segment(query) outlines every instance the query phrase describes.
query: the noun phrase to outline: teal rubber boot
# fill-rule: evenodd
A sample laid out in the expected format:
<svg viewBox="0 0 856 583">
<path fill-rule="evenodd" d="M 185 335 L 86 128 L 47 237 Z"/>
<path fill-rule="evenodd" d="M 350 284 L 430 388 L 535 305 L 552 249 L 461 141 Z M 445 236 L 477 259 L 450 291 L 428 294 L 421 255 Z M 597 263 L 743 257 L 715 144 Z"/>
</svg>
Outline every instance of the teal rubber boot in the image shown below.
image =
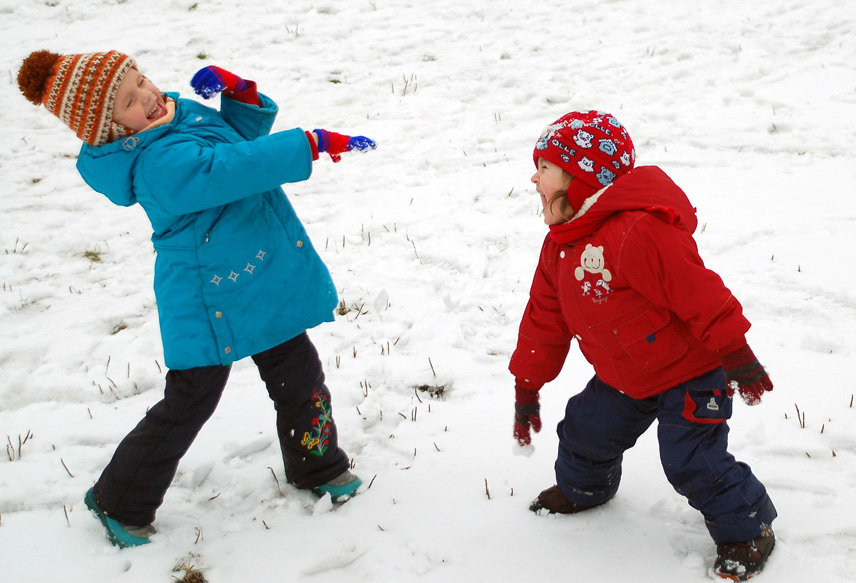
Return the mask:
<svg viewBox="0 0 856 583">
<path fill-rule="evenodd" d="M 84 500 L 86 505 L 101 522 L 106 530 L 108 540 L 113 544 L 121 548 L 132 547 L 150 543 L 150 536 L 157 532 L 153 525 L 137 526 L 123 524 L 107 516 L 99 509 L 94 496 L 94 489 L 90 488 L 86 494 Z"/>
<path fill-rule="evenodd" d="M 347 470 L 343 474 L 328 482 L 312 489 L 313 493 L 320 498 L 329 493 L 333 502 L 344 501 L 353 496 L 362 484 L 362 480 L 354 474 Z"/>
</svg>

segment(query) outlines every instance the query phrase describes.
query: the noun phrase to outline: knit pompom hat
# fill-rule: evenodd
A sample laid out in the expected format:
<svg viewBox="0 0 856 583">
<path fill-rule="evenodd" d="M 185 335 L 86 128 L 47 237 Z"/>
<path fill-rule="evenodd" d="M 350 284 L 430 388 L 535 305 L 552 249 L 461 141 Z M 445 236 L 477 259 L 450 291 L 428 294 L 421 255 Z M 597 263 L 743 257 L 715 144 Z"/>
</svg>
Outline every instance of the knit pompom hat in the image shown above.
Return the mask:
<svg viewBox="0 0 856 583">
<path fill-rule="evenodd" d="M 592 110 L 567 113 L 545 129 L 535 147 L 533 157 L 537 168 L 538 159 L 542 158 L 562 168 L 574 177 L 568 191 L 568 202 L 575 213 L 579 211 L 584 201 L 597 191 L 611 184 L 617 177 L 631 171 L 635 162 L 635 151 L 629 134 L 615 117 L 605 112 Z"/>
<path fill-rule="evenodd" d="M 26 98 L 36 105 L 43 105 L 73 130 L 80 139 L 93 146 L 100 146 L 127 134 L 125 129 L 112 121 L 114 102 L 118 88 L 128 70 L 137 66 L 132 58 L 116 51 L 101 53 L 62 55 L 43 50 L 33 52 L 24 60 L 18 75 L 19 88 Z"/>
</svg>

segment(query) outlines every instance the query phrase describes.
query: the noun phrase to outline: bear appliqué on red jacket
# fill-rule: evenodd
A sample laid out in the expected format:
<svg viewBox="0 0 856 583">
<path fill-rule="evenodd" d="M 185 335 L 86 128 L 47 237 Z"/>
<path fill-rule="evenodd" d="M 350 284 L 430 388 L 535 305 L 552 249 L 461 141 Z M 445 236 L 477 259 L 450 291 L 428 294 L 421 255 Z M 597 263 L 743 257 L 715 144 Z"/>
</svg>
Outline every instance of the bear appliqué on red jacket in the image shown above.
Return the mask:
<svg viewBox="0 0 856 583">
<path fill-rule="evenodd" d="M 603 246 L 596 247 L 588 243 L 580 258 L 581 265 L 574 270 L 575 278 L 582 283 L 581 287 L 583 296 L 590 296 L 594 303 L 605 303 L 608 299 L 608 294 L 613 292 L 607 283 L 612 280 L 612 274 L 606 267 L 603 251 Z"/>
</svg>

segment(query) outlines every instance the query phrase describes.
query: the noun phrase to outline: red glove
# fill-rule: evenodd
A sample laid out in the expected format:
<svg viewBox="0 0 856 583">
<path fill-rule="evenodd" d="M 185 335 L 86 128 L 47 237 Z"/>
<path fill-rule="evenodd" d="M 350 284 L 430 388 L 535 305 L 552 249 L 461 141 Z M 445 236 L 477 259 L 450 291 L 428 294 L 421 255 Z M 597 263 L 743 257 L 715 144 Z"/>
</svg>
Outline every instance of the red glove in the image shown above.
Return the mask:
<svg viewBox="0 0 856 583">
<path fill-rule="evenodd" d="M 766 391 L 772 391 L 773 385 L 763 366 L 758 361 L 753 352 L 747 344 L 743 347 L 731 352 L 720 354 L 723 370 L 727 379 L 726 388 L 728 396 L 733 396 L 736 389 L 744 400 L 749 406 L 761 403 L 761 395 Z"/>
<path fill-rule="evenodd" d="M 342 153 L 356 150 L 360 152 L 364 152 L 376 149 L 376 143 L 372 140 L 364 136 L 350 136 L 337 133 L 322 129 L 316 129 L 312 131 L 316 134 L 318 141 L 318 151 L 328 153 L 334 163 L 340 162 Z"/>
<path fill-rule="evenodd" d="M 530 426 L 536 433 L 540 432 L 542 425 L 540 414 L 539 391 L 527 389 L 519 386 L 515 386 L 515 406 L 514 437 L 522 447 L 531 444 Z"/>
</svg>

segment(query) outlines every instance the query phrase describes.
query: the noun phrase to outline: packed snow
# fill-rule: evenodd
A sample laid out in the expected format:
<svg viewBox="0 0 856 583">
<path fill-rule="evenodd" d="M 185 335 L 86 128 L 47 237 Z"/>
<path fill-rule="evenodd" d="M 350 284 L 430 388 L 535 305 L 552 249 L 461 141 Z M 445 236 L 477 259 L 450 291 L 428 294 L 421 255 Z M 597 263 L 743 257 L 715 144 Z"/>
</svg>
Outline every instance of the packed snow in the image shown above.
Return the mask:
<svg viewBox="0 0 856 583">
<path fill-rule="evenodd" d="M 543 0 L 350 0 L 238 2 L 198 0 L 0 0 L 1 125 L 0 146 L 0 440 L 0 582 L 173 582 L 175 565 L 194 565 L 213 583 L 257 581 L 356 582 L 582 581 L 684 583 L 711 580 L 715 548 L 699 515 L 672 489 L 661 472 L 653 428 L 625 457 L 623 486 L 610 504 L 577 516 L 536 516 L 527 507 L 538 492 L 554 483 L 555 430 L 567 401 L 593 373 L 574 345 L 562 375 L 542 390 L 543 430 L 524 451 L 512 440 L 513 382 L 507 368 L 545 229 L 532 183 L 532 149 L 543 127 L 570 110 L 597 108 L 613 113 L 631 132 L 641 165 L 660 165 L 688 194 L 699 212 L 698 243 L 703 257 L 742 302 L 753 327 L 747 338 L 776 385 L 757 408 L 735 403 L 730 450 L 763 480 L 780 514 L 773 526 L 779 540 L 759 583 L 851 582 L 856 570 L 856 386 L 856 271 L 852 254 L 856 236 L 856 10 L 850 0 L 583 1 Z M 113 548 L 82 500 L 124 435 L 162 395 L 164 368 L 152 285 L 153 253 L 148 222 L 141 208 L 119 208 L 86 186 L 74 167 L 80 141 L 53 116 L 22 98 L 15 79 L 22 59 L 38 48 L 68 53 L 116 49 L 129 53 L 160 88 L 193 97 L 188 81 L 198 68 L 213 63 L 253 80 L 281 106 L 275 130 L 317 127 L 376 139 L 377 151 L 347 155 L 336 165 L 323 154 L 309 180 L 285 188 L 335 280 L 346 313 L 309 332 L 324 361 L 341 442 L 366 485 L 341 507 L 285 484 L 271 403 L 250 359 L 236 364 L 223 401 L 185 458 L 159 512 L 152 544 L 134 549 Z"/>
</svg>

